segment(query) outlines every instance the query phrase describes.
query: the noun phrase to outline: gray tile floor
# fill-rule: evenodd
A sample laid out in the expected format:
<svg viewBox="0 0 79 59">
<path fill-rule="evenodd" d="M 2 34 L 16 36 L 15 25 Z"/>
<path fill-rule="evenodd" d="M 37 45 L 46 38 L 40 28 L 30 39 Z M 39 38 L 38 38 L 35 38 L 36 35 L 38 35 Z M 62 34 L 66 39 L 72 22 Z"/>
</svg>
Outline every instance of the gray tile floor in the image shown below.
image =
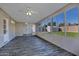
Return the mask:
<svg viewBox="0 0 79 59">
<path fill-rule="evenodd" d="M 72 56 L 74 55 L 70 53 L 52 44 L 39 38 L 35 36 L 23 36 L 21 37 L 17 37 L 9 43 L 3 47 L 1 48 L 0 49 L 0 56 Z"/>
</svg>

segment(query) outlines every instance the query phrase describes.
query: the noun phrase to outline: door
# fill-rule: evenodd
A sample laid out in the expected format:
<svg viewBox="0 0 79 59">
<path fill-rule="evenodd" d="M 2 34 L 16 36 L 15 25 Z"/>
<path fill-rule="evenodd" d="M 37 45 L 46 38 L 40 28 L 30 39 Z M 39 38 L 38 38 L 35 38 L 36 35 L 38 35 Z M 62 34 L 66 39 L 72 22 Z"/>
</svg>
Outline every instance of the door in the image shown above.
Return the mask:
<svg viewBox="0 0 79 59">
<path fill-rule="evenodd" d="M 8 19 L 4 19 L 3 22 L 3 26 L 4 38 L 4 42 L 8 41 L 9 39 L 9 30 Z"/>
<path fill-rule="evenodd" d="M 28 35 L 29 34 L 32 34 L 32 26 L 33 25 L 29 24 L 28 23 L 26 31 Z"/>
</svg>

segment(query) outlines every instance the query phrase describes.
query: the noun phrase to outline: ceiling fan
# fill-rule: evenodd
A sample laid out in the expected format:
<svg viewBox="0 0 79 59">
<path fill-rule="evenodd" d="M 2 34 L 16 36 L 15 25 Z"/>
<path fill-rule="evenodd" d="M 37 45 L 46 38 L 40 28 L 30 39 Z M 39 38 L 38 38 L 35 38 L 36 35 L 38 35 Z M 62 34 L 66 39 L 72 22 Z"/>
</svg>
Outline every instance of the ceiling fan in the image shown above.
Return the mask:
<svg viewBox="0 0 79 59">
<path fill-rule="evenodd" d="M 34 14 L 37 14 L 37 12 L 32 10 L 29 6 L 28 8 L 25 9 L 25 14 L 28 16 L 30 16 Z"/>
</svg>

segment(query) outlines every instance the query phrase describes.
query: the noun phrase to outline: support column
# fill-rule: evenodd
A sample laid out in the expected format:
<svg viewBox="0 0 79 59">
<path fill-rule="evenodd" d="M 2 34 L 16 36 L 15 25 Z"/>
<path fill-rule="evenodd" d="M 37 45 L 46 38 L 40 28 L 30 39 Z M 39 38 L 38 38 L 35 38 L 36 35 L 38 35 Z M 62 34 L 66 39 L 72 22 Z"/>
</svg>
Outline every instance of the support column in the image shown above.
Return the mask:
<svg viewBox="0 0 79 59">
<path fill-rule="evenodd" d="M 64 28 L 65 26 L 64 30 L 65 34 L 65 39 L 67 35 L 66 31 L 66 27 L 67 23 L 66 22 L 66 11 L 64 9 L 64 24 L 65 22 Z"/>
<path fill-rule="evenodd" d="M 79 31 L 79 5 L 78 7 L 78 33 Z"/>
<path fill-rule="evenodd" d="M 53 18 L 52 16 L 51 25 L 51 33 L 53 30 L 52 31 L 53 28 Z"/>
</svg>

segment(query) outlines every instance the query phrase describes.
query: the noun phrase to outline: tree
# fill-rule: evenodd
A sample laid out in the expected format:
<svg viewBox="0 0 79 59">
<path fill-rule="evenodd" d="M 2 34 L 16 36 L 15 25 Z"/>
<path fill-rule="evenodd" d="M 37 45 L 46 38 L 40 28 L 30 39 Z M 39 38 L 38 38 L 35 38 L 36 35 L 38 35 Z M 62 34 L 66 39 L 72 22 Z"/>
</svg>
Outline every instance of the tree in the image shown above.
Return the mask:
<svg viewBox="0 0 79 59">
<path fill-rule="evenodd" d="M 71 24 L 72 23 L 68 23 L 69 27 Z"/>
<path fill-rule="evenodd" d="M 44 25 L 43 27 L 44 31 L 48 31 L 46 29 L 47 25 Z"/>
<path fill-rule="evenodd" d="M 64 26 L 64 23 L 60 23 L 59 26 Z"/>
<path fill-rule="evenodd" d="M 52 26 L 56 26 L 56 22 L 52 22 Z"/>
<path fill-rule="evenodd" d="M 51 22 L 50 23 L 49 21 L 48 26 L 51 26 Z"/>
</svg>

